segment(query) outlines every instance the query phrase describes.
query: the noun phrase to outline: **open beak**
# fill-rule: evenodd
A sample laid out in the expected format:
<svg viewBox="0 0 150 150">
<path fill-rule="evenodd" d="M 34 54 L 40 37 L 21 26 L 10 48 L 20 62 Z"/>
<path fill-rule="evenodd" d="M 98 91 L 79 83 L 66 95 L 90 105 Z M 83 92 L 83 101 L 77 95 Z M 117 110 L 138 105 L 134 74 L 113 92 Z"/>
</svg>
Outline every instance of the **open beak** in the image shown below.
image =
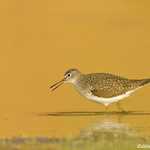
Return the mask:
<svg viewBox="0 0 150 150">
<path fill-rule="evenodd" d="M 63 84 L 65 80 L 65 78 L 63 79 L 58 82 L 57 82 L 51 86 L 50 87 L 51 91 L 53 91 Z"/>
</svg>

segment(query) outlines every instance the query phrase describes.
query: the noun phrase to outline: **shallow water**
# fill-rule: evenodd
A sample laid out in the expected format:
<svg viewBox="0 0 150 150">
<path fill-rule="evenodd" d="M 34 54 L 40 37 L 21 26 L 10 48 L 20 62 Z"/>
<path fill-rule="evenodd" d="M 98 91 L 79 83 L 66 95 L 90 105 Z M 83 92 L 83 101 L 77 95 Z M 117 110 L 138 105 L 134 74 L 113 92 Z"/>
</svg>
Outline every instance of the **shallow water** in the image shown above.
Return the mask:
<svg viewBox="0 0 150 150">
<path fill-rule="evenodd" d="M 56 150 L 60 148 L 65 150 L 68 149 L 85 149 L 95 148 L 95 150 L 100 149 L 113 149 L 114 147 L 119 149 L 131 149 L 133 150 L 141 146 L 149 146 L 150 142 L 150 127 L 149 120 L 150 112 L 135 111 L 131 111 L 122 113 L 113 111 L 114 112 L 52 112 L 40 113 L 16 114 L 12 115 L 11 118 L 3 118 L 1 126 L 4 130 L 1 132 L 0 145 L 0 149 L 3 145 L 7 150 L 9 146 L 11 148 L 18 146 L 22 149 L 25 147 L 36 149 L 38 144 L 40 144 L 41 148 L 37 148 L 42 149 L 50 148 L 52 145 Z M 12 124 L 17 120 L 21 120 L 16 124 Z"/>
<path fill-rule="evenodd" d="M 123 113 L 113 111 L 111 112 L 107 112 L 103 111 L 99 112 L 79 112 L 75 111 L 77 112 L 47 112 L 37 113 L 39 112 L 33 113 L 13 113 L 9 114 L 1 119 L 1 126 L 3 129 L 0 133 L 1 138 L 2 137 L 24 136 L 44 136 L 60 138 L 74 137 L 78 136 L 81 132 L 81 131 L 86 130 L 96 124 L 99 126 L 103 125 L 107 122 L 111 122 L 112 125 L 120 124 L 125 126 L 131 129 L 136 131 L 136 133 L 142 136 L 150 136 L 150 126 L 149 122 L 150 112 L 138 111 L 131 111 Z"/>
</svg>

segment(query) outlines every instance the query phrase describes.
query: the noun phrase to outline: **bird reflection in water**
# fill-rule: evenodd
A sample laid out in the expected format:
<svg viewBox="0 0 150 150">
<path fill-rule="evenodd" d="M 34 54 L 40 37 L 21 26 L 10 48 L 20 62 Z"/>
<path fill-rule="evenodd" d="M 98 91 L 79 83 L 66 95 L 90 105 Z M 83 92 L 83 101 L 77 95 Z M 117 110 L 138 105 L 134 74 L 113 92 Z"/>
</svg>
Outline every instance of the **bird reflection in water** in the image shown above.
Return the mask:
<svg viewBox="0 0 150 150">
<path fill-rule="evenodd" d="M 103 149 L 112 149 L 116 148 L 120 150 L 120 149 L 124 150 L 128 149 L 127 150 L 133 149 L 131 150 L 137 149 L 137 146 L 142 143 L 142 144 L 150 142 L 150 138 L 141 136 L 136 129 L 131 128 L 126 124 L 125 124 L 118 122 L 113 121 L 110 119 L 106 119 L 102 121 L 101 122 L 92 124 L 88 127 L 84 129 L 82 129 L 79 136 L 73 140 L 73 143 L 77 146 L 84 148 L 88 147 L 95 148 L 96 150 L 100 148 Z"/>
</svg>

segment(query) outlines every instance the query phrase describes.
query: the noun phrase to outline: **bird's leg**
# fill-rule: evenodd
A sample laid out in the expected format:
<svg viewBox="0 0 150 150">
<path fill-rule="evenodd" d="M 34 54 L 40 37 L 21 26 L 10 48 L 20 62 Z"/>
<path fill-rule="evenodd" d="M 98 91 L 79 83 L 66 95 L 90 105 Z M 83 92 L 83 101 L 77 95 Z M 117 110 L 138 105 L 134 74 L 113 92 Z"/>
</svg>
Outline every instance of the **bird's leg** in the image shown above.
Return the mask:
<svg viewBox="0 0 150 150">
<path fill-rule="evenodd" d="M 109 106 L 107 105 L 105 105 L 105 111 L 108 112 L 108 110 Z"/>
<path fill-rule="evenodd" d="M 119 111 L 124 112 L 128 112 L 126 111 L 121 107 L 120 102 L 115 103 L 117 104 L 117 109 L 118 107 Z"/>
</svg>

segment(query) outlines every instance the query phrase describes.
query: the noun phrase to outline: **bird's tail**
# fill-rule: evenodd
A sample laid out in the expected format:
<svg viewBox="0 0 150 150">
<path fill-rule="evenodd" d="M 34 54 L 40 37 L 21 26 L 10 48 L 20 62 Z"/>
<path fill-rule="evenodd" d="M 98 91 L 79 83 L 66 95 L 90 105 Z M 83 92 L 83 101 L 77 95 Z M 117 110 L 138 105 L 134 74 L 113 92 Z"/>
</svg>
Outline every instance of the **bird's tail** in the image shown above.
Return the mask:
<svg viewBox="0 0 150 150">
<path fill-rule="evenodd" d="M 144 86 L 146 84 L 150 83 L 150 79 L 143 79 L 142 81 L 141 79 L 141 84 L 139 85 Z"/>
</svg>

